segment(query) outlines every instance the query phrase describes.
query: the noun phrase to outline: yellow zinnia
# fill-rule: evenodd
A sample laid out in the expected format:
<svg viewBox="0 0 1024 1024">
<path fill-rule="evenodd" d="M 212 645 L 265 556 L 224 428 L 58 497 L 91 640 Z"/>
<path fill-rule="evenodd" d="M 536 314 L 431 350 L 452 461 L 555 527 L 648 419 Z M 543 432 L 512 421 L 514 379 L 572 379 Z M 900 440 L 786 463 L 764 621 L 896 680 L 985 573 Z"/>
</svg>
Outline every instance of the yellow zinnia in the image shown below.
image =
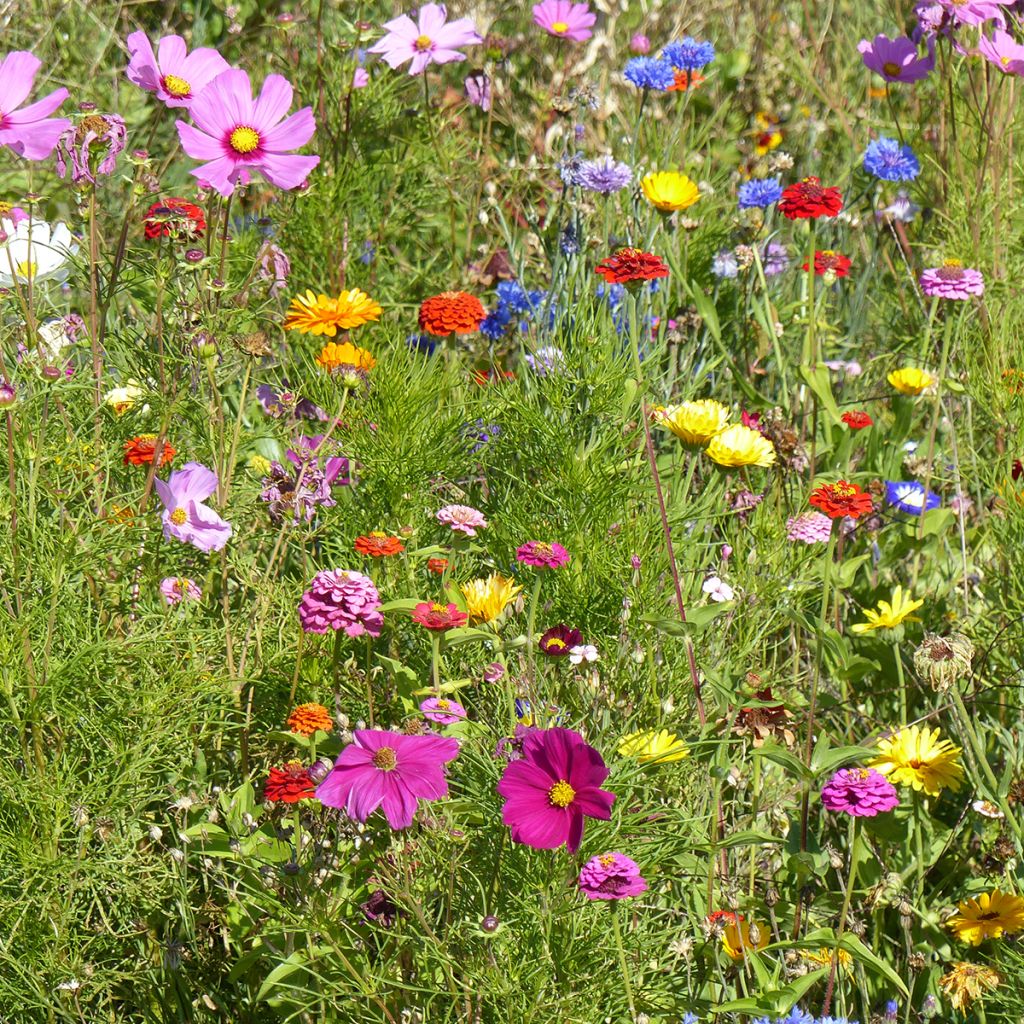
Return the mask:
<svg viewBox="0 0 1024 1024">
<path fill-rule="evenodd" d="M 984 994 L 995 990 L 1003 979 L 997 971 L 985 966 L 963 962 L 954 962 L 950 970 L 938 980 L 939 987 L 947 997 L 955 1010 L 965 1013 L 973 1001 L 981 998 Z"/>
<path fill-rule="evenodd" d="M 376 359 L 366 350 L 355 346 L 350 342 L 345 342 L 340 345 L 334 342 L 330 342 L 322 350 L 315 360 L 318 365 L 329 372 L 343 366 L 348 366 L 367 371 L 373 369 L 376 365 Z"/>
<path fill-rule="evenodd" d="M 640 183 L 644 196 L 655 208 L 664 213 L 669 213 L 686 209 L 694 204 L 701 196 L 696 184 L 684 174 L 672 171 L 652 172 L 645 176 Z"/>
<path fill-rule="evenodd" d="M 347 330 L 378 319 L 382 312 L 381 306 L 359 289 L 343 290 L 336 299 L 307 290 L 304 296 L 297 296 L 292 300 L 283 328 L 317 336 L 323 335 L 334 337 L 339 329 Z"/>
<path fill-rule="evenodd" d="M 888 777 L 892 783 L 909 786 L 932 796 L 938 795 L 943 788 L 959 789 L 964 775 L 964 769 L 958 758 L 961 748 L 954 746 L 948 739 L 940 739 L 939 729 L 931 730 L 915 725 L 901 730 L 891 737 L 879 739 L 877 746 L 881 754 L 868 765 Z"/>
<path fill-rule="evenodd" d="M 516 585 L 514 580 L 495 573 L 485 579 L 476 579 L 462 585 L 461 591 L 465 599 L 471 623 L 491 622 L 498 618 L 521 590 L 522 586 Z"/>
<path fill-rule="evenodd" d="M 923 605 L 923 599 L 913 600 L 909 592 L 904 593 L 902 587 L 898 585 L 893 592 L 891 603 L 884 600 L 878 601 L 878 610 L 862 609 L 868 621 L 854 624 L 850 628 L 852 633 L 863 634 L 876 629 L 893 629 L 905 621 L 921 621 L 911 613 Z"/>
<path fill-rule="evenodd" d="M 748 923 L 741 915 L 734 915 L 739 920 L 728 923 L 722 932 L 721 941 L 724 950 L 730 958 L 737 961 L 743 959 L 747 951 L 754 951 L 759 950 L 767 946 L 770 940 L 769 929 L 755 922 Z"/>
<path fill-rule="evenodd" d="M 801 953 L 801 957 L 806 961 L 820 967 L 830 967 L 834 956 L 838 967 L 848 974 L 852 974 L 853 968 L 853 956 L 844 949 L 834 949 L 823 947 L 818 950 L 806 950 Z"/>
<path fill-rule="evenodd" d="M 1024 899 L 1011 893 L 1004 893 L 998 887 L 990 893 L 982 893 L 976 898 L 968 898 L 958 904 L 959 913 L 951 917 L 946 923 L 959 939 L 974 946 L 989 938 L 999 938 L 1005 933 L 1014 933 L 1024 929 Z"/>
<path fill-rule="evenodd" d="M 729 414 L 727 407 L 721 403 L 711 399 L 703 399 L 655 409 L 654 414 L 655 421 L 670 430 L 685 443 L 695 445 L 704 445 L 726 427 Z"/>
<path fill-rule="evenodd" d="M 927 372 L 915 367 L 903 367 L 889 373 L 887 378 L 890 384 L 899 392 L 906 395 L 918 395 L 935 382 L 934 378 Z"/>
<path fill-rule="evenodd" d="M 639 763 L 664 763 L 681 760 L 689 756 L 689 751 L 683 742 L 672 732 L 663 729 L 658 731 L 651 730 L 635 732 L 627 735 L 621 740 L 618 751 L 621 756 L 634 757 Z"/>
<path fill-rule="evenodd" d="M 736 424 L 715 435 L 705 451 L 709 458 L 718 464 L 727 467 L 743 467 L 752 465 L 770 467 L 776 460 L 776 452 L 771 442 L 757 431 L 740 424 Z"/>
</svg>

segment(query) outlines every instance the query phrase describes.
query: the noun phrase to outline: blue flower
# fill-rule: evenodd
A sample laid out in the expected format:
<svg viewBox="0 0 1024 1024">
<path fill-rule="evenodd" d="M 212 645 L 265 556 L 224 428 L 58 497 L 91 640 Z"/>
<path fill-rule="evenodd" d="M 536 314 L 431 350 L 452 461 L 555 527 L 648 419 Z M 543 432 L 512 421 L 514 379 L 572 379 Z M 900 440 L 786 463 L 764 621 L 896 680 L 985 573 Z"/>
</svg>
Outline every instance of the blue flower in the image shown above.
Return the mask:
<svg viewBox="0 0 1024 1024">
<path fill-rule="evenodd" d="M 912 202 L 907 191 L 902 189 L 897 191 L 895 199 L 889 205 L 878 212 L 879 217 L 889 214 L 894 220 L 904 223 L 910 223 L 921 209 L 919 205 Z"/>
<path fill-rule="evenodd" d="M 662 58 L 668 61 L 673 68 L 690 72 L 702 69 L 715 59 L 715 49 L 712 43 L 705 41 L 698 41 L 690 37 L 686 37 L 681 41 L 674 41 L 668 44 L 662 51 Z"/>
<path fill-rule="evenodd" d="M 879 179 L 890 181 L 910 181 L 920 174 L 920 164 L 910 147 L 888 138 L 881 138 L 869 144 L 863 158 L 863 165 L 865 170 Z"/>
<path fill-rule="evenodd" d="M 406 344 L 412 351 L 429 356 L 433 354 L 437 346 L 437 339 L 429 335 L 418 333 L 407 336 Z"/>
<path fill-rule="evenodd" d="M 499 305 L 485 317 L 480 326 L 480 332 L 490 340 L 495 341 L 503 337 L 512 319 L 511 314 L 506 307 Z"/>
<path fill-rule="evenodd" d="M 930 490 L 926 491 L 924 485 L 916 481 L 886 481 L 886 502 L 898 510 L 909 514 L 920 515 L 924 512 L 938 507 L 941 503 L 941 497 Z"/>
<path fill-rule="evenodd" d="M 560 238 L 560 248 L 564 256 L 573 256 L 580 252 L 580 243 L 575 228 L 570 224 L 563 229 Z"/>
<path fill-rule="evenodd" d="M 775 203 L 781 198 L 783 191 L 779 178 L 767 178 L 763 179 L 753 179 L 741 185 L 738 191 L 738 204 L 740 209 L 755 208 L 763 208 Z"/>
<path fill-rule="evenodd" d="M 784 244 L 773 241 L 769 241 L 766 246 L 762 249 L 761 256 L 764 272 L 767 277 L 775 276 L 784 272 L 789 268 L 791 262 L 788 250 Z"/>
<path fill-rule="evenodd" d="M 576 184 L 589 191 L 607 195 L 627 187 L 632 181 L 632 171 L 627 164 L 615 161 L 610 155 L 603 158 L 582 162 L 576 172 Z"/>
<path fill-rule="evenodd" d="M 675 83 L 675 77 L 672 65 L 666 61 L 645 57 L 637 57 L 628 61 L 624 70 L 624 75 L 626 79 L 638 88 L 666 91 Z"/>
<path fill-rule="evenodd" d="M 466 440 L 474 442 L 470 448 L 470 453 L 476 453 L 492 440 L 501 434 L 501 427 L 497 424 L 488 424 L 482 419 L 477 419 L 473 424 L 468 423 L 464 425 L 461 431 Z"/>
<path fill-rule="evenodd" d="M 739 266 L 733 251 L 724 247 L 717 252 L 712 262 L 711 269 L 713 274 L 717 277 L 727 279 L 732 279 L 737 277 L 739 272 Z"/>
</svg>

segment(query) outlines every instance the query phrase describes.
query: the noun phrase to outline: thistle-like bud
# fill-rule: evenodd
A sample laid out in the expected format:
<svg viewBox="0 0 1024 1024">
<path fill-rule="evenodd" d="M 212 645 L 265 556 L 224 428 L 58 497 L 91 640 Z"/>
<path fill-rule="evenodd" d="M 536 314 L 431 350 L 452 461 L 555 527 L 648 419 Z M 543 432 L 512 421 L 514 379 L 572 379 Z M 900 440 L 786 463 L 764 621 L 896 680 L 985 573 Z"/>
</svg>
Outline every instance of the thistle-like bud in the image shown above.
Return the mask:
<svg viewBox="0 0 1024 1024">
<path fill-rule="evenodd" d="M 970 639 L 959 633 L 955 633 L 948 637 L 943 637 L 933 634 L 927 634 L 913 656 L 915 668 L 921 678 L 927 680 L 935 690 L 940 691 L 947 689 L 969 674 L 974 653 L 974 646 Z"/>
</svg>

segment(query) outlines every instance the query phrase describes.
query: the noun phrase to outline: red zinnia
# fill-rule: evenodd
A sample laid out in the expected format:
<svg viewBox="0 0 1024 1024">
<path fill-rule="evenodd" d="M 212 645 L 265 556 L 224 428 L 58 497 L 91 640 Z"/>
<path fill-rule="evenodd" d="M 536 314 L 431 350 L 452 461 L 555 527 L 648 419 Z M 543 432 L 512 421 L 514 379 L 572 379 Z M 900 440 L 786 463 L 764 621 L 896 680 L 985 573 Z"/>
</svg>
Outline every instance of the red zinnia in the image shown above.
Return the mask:
<svg viewBox="0 0 1024 1024">
<path fill-rule="evenodd" d="M 635 282 L 646 281 L 669 276 L 669 269 L 658 256 L 633 248 L 622 248 L 595 267 L 595 272 L 603 277 L 610 284 L 629 284 Z"/>
<path fill-rule="evenodd" d="M 415 606 L 412 612 L 412 619 L 431 631 L 445 631 L 449 629 L 464 626 L 468 621 L 468 615 L 460 610 L 454 603 L 442 604 L 433 604 L 429 602 L 421 602 Z"/>
<path fill-rule="evenodd" d="M 837 277 L 847 277 L 852 261 L 844 255 L 834 250 L 815 250 L 814 265 L 815 274 L 819 276 L 831 272 Z M 801 267 L 805 272 L 808 268 L 808 264 L 805 260 Z"/>
<path fill-rule="evenodd" d="M 145 236 L 149 239 L 169 236 L 192 240 L 201 236 L 206 227 L 206 223 L 202 209 L 196 205 L 184 199 L 175 197 L 153 203 L 147 211 L 143 221 Z"/>
<path fill-rule="evenodd" d="M 473 371 L 473 378 L 475 383 L 481 386 L 494 382 L 500 382 L 503 380 L 513 380 L 517 377 L 514 372 L 509 370 L 488 368 Z"/>
<path fill-rule="evenodd" d="M 841 480 L 833 484 L 823 484 L 810 494 L 809 503 L 818 508 L 832 519 L 847 517 L 856 519 L 873 511 L 873 503 L 871 495 L 865 492 L 856 484 Z"/>
<path fill-rule="evenodd" d="M 674 74 L 675 76 L 674 84 L 668 87 L 667 91 L 686 91 L 691 88 L 697 88 L 705 80 L 705 76 L 701 75 L 698 71 L 675 70 Z"/>
<path fill-rule="evenodd" d="M 860 430 L 873 425 L 873 420 L 868 414 L 862 411 L 851 411 L 843 414 L 841 418 L 844 423 L 852 430 Z"/>
<path fill-rule="evenodd" d="M 125 452 L 123 461 L 125 465 L 148 465 L 154 462 L 156 451 L 156 435 L 150 434 L 143 434 L 125 441 L 123 446 Z M 165 442 L 163 446 L 162 456 L 158 465 L 165 465 L 171 462 L 176 454 L 176 448 Z"/>
<path fill-rule="evenodd" d="M 400 539 L 379 531 L 373 531 L 369 535 L 357 537 L 354 544 L 355 549 L 358 553 L 375 558 L 390 556 L 397 554 L 405 550 L 404 545 Z"/>
<path fill-rule="evenodd" d="M 459 291 L 447 291 L 422 301 L 419 312 L 419 327 L 431 335 L 442 336 L 453 334 L 468 334 L 477 331 L 486 316 L 486 312 L 478 299 L 470 294 Z"/>
<path fill-rule="evenodd" d="M 438 575 L 443 575 L 449 564 L 448 560 L 444 558 L 431 558 L 427 560 L 427 567 L 429 571 Z"/>
<path fill-rule="evenodd" d="M 787 187 L 784 191 L 778 205 L 782 213 L 789 219 L 815 219 L 822 216 L 835 217 L 842 207 L 842 194 L 837 187 L 822 187 L 817 177 L 808 177 Z"/>
<path fill-rule="evenodd" d="M 272 802 L 296 803 L 301 800 L 315 798 L 315 787 L 306 768 L 298 761 L 292 760 L 280 768 L 272 767 L 264 786 L 264 801 Z"/>
</svg>

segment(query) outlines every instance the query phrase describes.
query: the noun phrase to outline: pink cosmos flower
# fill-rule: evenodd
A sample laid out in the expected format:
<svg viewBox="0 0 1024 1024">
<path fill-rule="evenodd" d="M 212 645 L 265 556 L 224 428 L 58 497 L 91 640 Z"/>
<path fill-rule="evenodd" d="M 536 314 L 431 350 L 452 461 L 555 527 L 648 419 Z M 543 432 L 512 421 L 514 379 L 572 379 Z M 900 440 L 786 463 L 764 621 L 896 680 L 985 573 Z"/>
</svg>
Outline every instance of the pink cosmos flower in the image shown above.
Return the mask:
<svg viewBox="0 0 1024 1024">
<path fill-rule="evenodd" d="M 468 102 L 477 106 L 482 110 L 486 112 L 490 110 L 492 105 L 492 83 L 488 75 L 483 70 L 476 70 L 469 73 L 464 81 L 463 88 L 464 95 Z"/>
<path fill-rule="evenodd" d="M 554 849 L 565 843 L 570 853 L 575 853 L 582 839 L 585 816 L 608 821 L 615 795 L 600 788 L 600 784 L 608 777 L 608 770 L 599 752 L 584 741 L 577 731 L 563 728 L 535 729 L 524 738 L 522 759 L 509 763 L 496 787 L 504 802 L 502 821 L 510 827 L 513 841 L 539 849 Z"/>
<path fill-rule="evenodd" d="M 42 62 L 28 51 L 15 51 L 6 54 L 0 64 L 0 146 L 7 146 L 20 156 L 30 160 L 41 160 L 49 158 L 61 134 L 71 127 L 70 119 L 49 117 L 63 102 L 69 93 L 66 88 L 60 88 L 28 106 L 21 107 L 32 90 L 36 74 Z"/>
<path fill-rule="evenodd" d="M 954 24 L 980 25 L 989 20 L 994 20 L 1001 26 L 1005 25 L 1004 8 L 1012 4 L 1015 0 L 936 0 L 937 4 L 949 14 Z"/>
<path fill-rule="evenodd" d="M 442 64 L 465 60 L 466 56 L 457 48 L 483 43 L 471 18 L 463 18 L 446 24 L 447 12 L 443 4 L 427 3 L 419 9 L 416 23 L 406 14 L 383 24 L 387 34 L 367 51 L 380 54 L 393 70 L 410 60 L 409 75 L 420 75 L 430 63 Z"/>
<path fill-rule="evenodd" d="M 176 605 L 185 600 L 199 602 L 203 593 L 193 579 L 182 577 L 167 577 L 160 582 L 159 589 L 161 594 L 168 605 Z"/>
<path fill-rule="evenodd" d="M 429 735 L 407 735 L 377 730 L 356 730 L 353 743 L 343 750 L 326 778 L 316 789 L 316 796 L 324 805 L 343 809 L 355 820 L 365 822 L 374 811 L 381 807 L 391 829 L 405 829 L 411 824 L 420 799 L 431 801 L 448 796 L 444 765 L 458 756 L 459 746 L 456 739 Z"/>
<path fill-rule="evenodd" d="M 205 552 L 222 549 L 232 535 L 232 526 L 202 502 L 217 490 L 218 476 L 206 466 L 190 461 L 181 470 L 173 471 L 166 482 L 158 478 L 154 478 L 154 485 L 164 508 L 162 519 L 164 539 L 176 538 Z"/>
<path fill-rule="evenodd" d="M 982 34 L 979 36 L 978 49 L 979 53 L 1003 72 L 1016 75 L 1024 75 L 1024 45 L 1017 43 L 1013 36 L 1001 29 L 996 28 L 991 39 Z"/>
<path fill-rule="evenodd" d="M 450 505 L 444 507 L 437 512 L 436 517 L 439 522 L 450 526 L 453 532 L 460 532 L 469 537 L 475 537 L 477 529 L 487 528 L 488 524 L 484 516 L 480 511 L 466 505 Z"/>
<path fill-rule="evenodd" d="M 258 171 L 275 186 L 284 189 L 296 189 L 319 163 L 319 156 L 296 155 L 290 152 L 308 143 L 315 131 L 315 121 L 310 107 L 305 107 L 290 116 L 285 116 L 292 103 L 293 87 L 283 76 L 272 74 L 265 79 L 259 96 L 254 103 L 249 75 L 242 70 L 231 69 L 220 74 L 193 100 L 189 110 L 194 126 L 179 120 L 176 124 L 182 147 L 191 158 L 208 161 L 191 171 L 192 175 L 209 185 L 225 197 L 231 195 L 237 182 L 248 185 L 252 171 Z"/>
<path fill-rule="evenodd" d="M 916 44 L 907 37 L 890 38 L 880 33 L 871 41 L 864 39 L 857 46 L 866 67 L 880 75 L 887 81 L 914 82 L 924 78 L 934 69 L 934 54 L 931 42 L 929 57 L 919 58 Z"/>
<path fill-rule="evenodd" d="M 641 875 L 639 865 L 633 860 L 618 852 L 611 852 L 591 858 L 581 869 L 578 882 L 580 890 L 587 899 L 594 900 L 616 900 L 638 895 L 648 889 L 648 884 Z"/>
<path fill-rule="evenodd" d="M 529 541 L 517 549 L 517 559 L 521 562 L 535 568 L 544 569 L 554 569 L 559 568 L 567 564 L 571 557 L 565 548 L 558 543 L 552 542 Z"/>
<path fill-rule="evenodd" d="M 592 36 L 591 28 L 596 20 L 596 14 L 590 11 L 587 3 L 574 3 L 569 0 L 543 0 L 532 8 L 533 22 L 553 36 L 579 42 L 584 41 Z"/>
<path fill-rule="evenodd" d="M 213 48 L 199 48 L 188 54 L 184 39 L 176 35 L 165 36 L 158 41 L 156 54 L 146 32 L 136 31 L 127 37 L 130 61 L 125 73 L 131 82 L 144 90 L 152 92 L 169 108 L 189 107 L 197 95 L 215 78 L 230 67 L 226 60 Z"/>
<path fill-rule="evenodd" d="M 368 86 L 370 80 L 368 71 L 364 68 L 359 67 L 355 69 L 352 82 L 352 89 L 359 89 Z"/>
<path fill-rule="evenodd" d="M 899 803 L 899 797 L 895 788 L 885 776 L 874 769 L 854 769 L 841 769 L 832 776 L 822 789 L 822 802 L 828 810 L 839 813 L 845 813 L 858 817 L 863 816 L 870 817 L 894 809 Z"/>
<path fill-rule="evenodd" d="M 420 703 L 419 708 L 427 720 L 440 724 L 451 724 L 467 719 L 466 709 L 459 702 L 445 698 L 431 697 Z"/>
</svg>

